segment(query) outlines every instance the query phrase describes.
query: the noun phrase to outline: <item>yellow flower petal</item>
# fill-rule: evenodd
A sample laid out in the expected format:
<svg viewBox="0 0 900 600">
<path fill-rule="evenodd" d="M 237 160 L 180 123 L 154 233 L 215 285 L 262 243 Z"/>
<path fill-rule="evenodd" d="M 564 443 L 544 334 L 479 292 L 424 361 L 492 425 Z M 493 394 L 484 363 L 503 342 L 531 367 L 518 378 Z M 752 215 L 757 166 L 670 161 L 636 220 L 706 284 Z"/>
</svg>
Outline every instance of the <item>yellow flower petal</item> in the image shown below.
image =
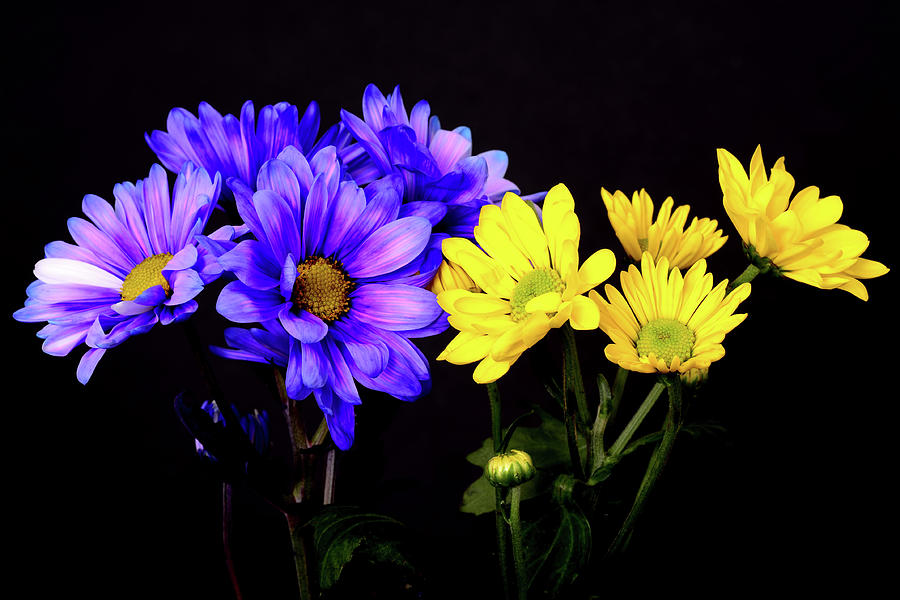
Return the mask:
<svg viewBox="0 0 900 600">
<path fill-rule="evenodd" d="M 494 382 L 508 372 L 511 365 L 514 361 L 495 361 L 490 356 L 486 356 L 477 366 L 473 374 L 473 378 L 476 383 L 483 384 Z"/>
<path fill-rule="evenodd" d="M 599 323 L 600 315 L 597 305 L 588 298 L 579 294 L 572 299 L 572 305 L 573 307 L 570 322 L 573 328 L 579 330 L 589 330 L 596 329 Z"/>
</svg>

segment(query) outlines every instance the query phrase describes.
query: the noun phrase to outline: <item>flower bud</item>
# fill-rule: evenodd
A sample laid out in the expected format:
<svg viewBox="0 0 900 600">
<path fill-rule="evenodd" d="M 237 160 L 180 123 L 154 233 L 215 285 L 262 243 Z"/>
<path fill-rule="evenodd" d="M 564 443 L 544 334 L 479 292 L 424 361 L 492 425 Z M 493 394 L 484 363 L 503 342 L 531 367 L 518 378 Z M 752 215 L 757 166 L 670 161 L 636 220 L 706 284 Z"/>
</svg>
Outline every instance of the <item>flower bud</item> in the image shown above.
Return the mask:
<svg viewBox="0 0 900 600">
<path fill-rule="evenodd" d="M 693 389 L 697 389 L 705 383 L 708 378 L 708 368 L 694 368 L 680 374 L 681 382 L 686 386 Z"/>
<path fill-rule="evenodd" d="M 488 481 L 495 487 L 515 487 L 532 479 L 536 473 L 536 469 L 529 454 L 523 451 L 513 449 L 507 452 L 496 455 L 489 460 L 485 468 L 484 474 Z"/>
</svg>

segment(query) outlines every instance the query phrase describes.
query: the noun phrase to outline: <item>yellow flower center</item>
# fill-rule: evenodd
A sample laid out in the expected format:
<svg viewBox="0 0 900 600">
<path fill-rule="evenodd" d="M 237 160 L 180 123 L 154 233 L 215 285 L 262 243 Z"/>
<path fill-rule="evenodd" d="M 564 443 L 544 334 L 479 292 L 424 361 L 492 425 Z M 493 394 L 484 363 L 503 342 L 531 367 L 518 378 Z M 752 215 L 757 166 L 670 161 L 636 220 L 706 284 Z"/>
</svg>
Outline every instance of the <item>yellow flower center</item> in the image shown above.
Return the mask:
<svg viewBox="0 0 900 600">
<path fill-rule="evenodd" d="M 149 288 L 159 285 L 162 286 L 167 295 L 171 293 L 171 287 L 161 272 L 166 265 L 174 256 L 169 253 L 162 253 L 150 257 L 144 260 L 132 269 L 125 279 L 121 291 L 121 297 L 123 301 L 132 301 Z"/>
<path fill-rule="evenodd" d="M 528 315 L 525 308 L 529 301 L 548 292 L 557 292 L 561 294 L 565 289 L 565 285 L 560 276 L 555 270 L 546 268 L 538 268 L 528 273 L 521 278 L 514 288 L 510 299 L 511 313 L 512 319 L 517 322 L 524 320 Z"/>
<path fill-rule="evenodd" d="M 311 257 L 297 266 L 297 275 L 294 285 L 291 300 L 298 309 L 306 310 L 325 321 L 334 321 L 348 312 L 350 307 L 349 294 L 354 286 L 344 271 L 340 262 L 321 257 Z"/>
<path fill-rule="evenodd" d="M 656 319 L 643 326 L 639 331 L 636 346 L 639 357 L 647 357 L 652 352 L 669 366 L 676 355 L 683 362 L 691 357 L 696 335 L 685 324 L 673 319 Z"/>
</svg>

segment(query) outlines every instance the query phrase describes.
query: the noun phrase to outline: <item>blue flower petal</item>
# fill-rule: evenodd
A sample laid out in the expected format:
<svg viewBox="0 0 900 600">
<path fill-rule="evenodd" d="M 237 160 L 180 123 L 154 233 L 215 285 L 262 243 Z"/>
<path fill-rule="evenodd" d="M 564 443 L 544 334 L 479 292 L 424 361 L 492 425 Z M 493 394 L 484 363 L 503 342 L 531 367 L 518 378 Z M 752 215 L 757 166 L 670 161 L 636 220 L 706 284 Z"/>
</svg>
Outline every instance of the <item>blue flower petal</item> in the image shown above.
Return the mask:
<svg viewBox="0 0 900 600">
<path fill-rule="evenodd" d="M 87 351 L 82 357 L 78 366 L 76 376 L 78 381 L 83 384 L 87 384 L 93 373 L 99 361 L 106 351 L 105 349 L 93 348 Z"/>
<path fill-rule="evenodd" d="M 427 220 L 420 217 L 407 217 L 393 221 L 382 227 L 369 236 L 343 264 L 348 275 L 353 278 L 361 278 L 377 276 L 401 268 L 421 253 L 428 243 L 431 231 L 431 225 Z"/>
<path fill-rule="evenodd" d="M 306 399 L 313 390 L 303 384 L 302 375 L 302 366 L 303 362 L 302 351 L 302 346 L 300 342 L 292 338 L 289 345 L 289 355 L 285 377 L 286 389 L 289 398 L 296 400 Z"/>
<path fill-rule="evenodd" d="M 296 257 L 302 256 L 301 241 L 297 224 L 294 219 L 294 212 L 285 200 L 277 194 L 268 190 L 260 190 L 253 195 L 253 199 L 263 232 L 253 232 L 268 244 L 274 257 L 283 257 L 290 253 Z"/>
<path fill-rule="evenodd" d="M 234 273 L 240 281 L 249 287 L 259 290 L 268 290 L 277 286 L 281 275 L 281 268 L 269 260 L 270 253 L 263 250 L 264 245 L 256 240 L 246 240 L 241 242 L 233 249 L 219 257 L 218 262 L 224 269 Z"/>
<path fill-rule="evenodd" d="M 250 323 L 261 322 L 276 319 L 279 313 L 286 303 L 280 293 L 276 290 L 255 290 L 248 287 L 239 281 L 232 281 L 224 287 L 217 300 L 216 308 L 219 313 L 231 321 L 238 323 Z"/>
<path fill-rule="evenodd" d="M 329 366 L 328 361 L 320 342 L 306 343 L 301 343 L 302 354 L 301 377 L 304 386 L 309 388 L 316 389 L 324 387 L 327 383 L 329 378 Z"/>
<path fill-rule="evenodd" d="M 318 342 L 324 338 L 328 332 L 328 325 L 318 317 L 304 310 L 295 310 L 293 306 L 287 303 L 279 313 L 279 321 L 287 332 L 293 337 L 306 344 Z"/>
<path fill-rule="evenodd" d="M 403 285 L 379 284 L 374 283 L 360 287 L 351 294 L 351 307 L 348 317 L 385 330 L 394 331 L 414 330 L 430 325 L 442 312 L 434 294 L 426 289 Z"/>
</svg>

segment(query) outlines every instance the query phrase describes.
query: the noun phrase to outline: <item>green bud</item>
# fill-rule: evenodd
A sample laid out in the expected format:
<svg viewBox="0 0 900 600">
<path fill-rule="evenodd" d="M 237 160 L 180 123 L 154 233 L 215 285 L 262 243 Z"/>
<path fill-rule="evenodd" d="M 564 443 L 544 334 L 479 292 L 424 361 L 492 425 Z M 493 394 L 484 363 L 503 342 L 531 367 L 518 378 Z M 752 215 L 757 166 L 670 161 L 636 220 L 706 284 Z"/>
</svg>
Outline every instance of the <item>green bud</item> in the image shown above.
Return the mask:
<svg viewBox="0 0 900 600">
<path fill-rule="evenodd" d="M 515 487 L 532 479 L 536 473 L 536 469 L 529 454 L 523 451 L 513 449 L 506 452 L 498 454 L 490 459 L 485 468 L 484 475 L 491 484 L 496 487 Z"/>
</svg>

